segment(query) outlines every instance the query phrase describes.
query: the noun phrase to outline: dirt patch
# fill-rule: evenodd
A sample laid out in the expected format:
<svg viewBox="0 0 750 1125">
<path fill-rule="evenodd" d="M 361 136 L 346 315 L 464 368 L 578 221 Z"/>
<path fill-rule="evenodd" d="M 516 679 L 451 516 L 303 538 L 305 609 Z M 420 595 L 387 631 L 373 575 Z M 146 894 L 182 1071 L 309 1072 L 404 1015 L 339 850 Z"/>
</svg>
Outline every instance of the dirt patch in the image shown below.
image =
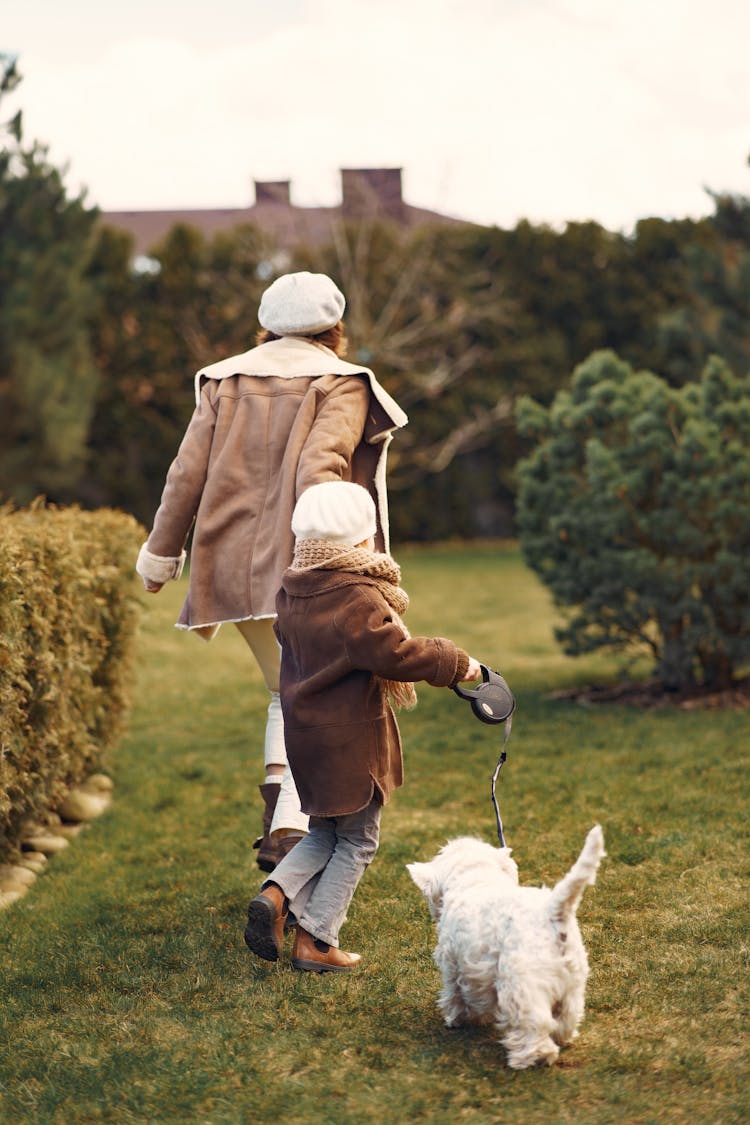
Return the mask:
<svg viewBox="0 0 750 1125">
<path fill-rule="evenodd" d="M 716 692 L 706 688 L 697 687 L 691 690 L 677 691 L 668 691 L 656 680 L 635 682 L 627 681 L 612 685 L 593 685 L 551 693 L 547 698 L 559 700 L 569 700 L 583 706 L 590 706 L 600 703 L 615 703 L 644 708 L 677 708 L 685 710 L 710 709 L 750 709 L 750 676 L 737 680 L 731 689 Z"/>
</svg>

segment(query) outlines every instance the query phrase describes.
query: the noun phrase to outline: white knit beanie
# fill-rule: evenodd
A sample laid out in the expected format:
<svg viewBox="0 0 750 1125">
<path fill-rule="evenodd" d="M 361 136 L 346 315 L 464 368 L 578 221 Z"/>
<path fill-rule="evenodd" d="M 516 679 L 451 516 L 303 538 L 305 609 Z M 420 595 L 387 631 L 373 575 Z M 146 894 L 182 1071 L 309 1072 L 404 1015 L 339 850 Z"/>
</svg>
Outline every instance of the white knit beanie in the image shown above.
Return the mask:
<svg viewBox="0 0 750 1125">
<path fill-rule="evenodd" d="M 345 307 L 345 298 L 328 275 L 303 272 L 283 275 L 275 280 L 262 296 L 258 316 L 261 326 L 278 336 L 293 335 L 312 335 L 326 330 L 337 324 L 342 317 Z"/>
<path fill-rule="evenodd" d="M 365 488 L 357 484 L 340 481 L 330 481 L 311 486 L 298 499 L 292 517 L 292 529 L 297 539 L 325 540 L 354 547 L 375 535 L 376 527 L 376 509 L 372 498 Z"/>
</svg>

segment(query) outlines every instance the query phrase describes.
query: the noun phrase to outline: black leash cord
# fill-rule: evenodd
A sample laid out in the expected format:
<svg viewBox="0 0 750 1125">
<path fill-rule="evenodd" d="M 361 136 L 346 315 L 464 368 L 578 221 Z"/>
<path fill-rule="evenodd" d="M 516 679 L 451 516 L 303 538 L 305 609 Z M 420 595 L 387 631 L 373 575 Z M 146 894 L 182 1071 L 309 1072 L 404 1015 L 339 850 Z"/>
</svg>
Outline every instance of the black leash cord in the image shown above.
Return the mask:
<svg viewBox="0 0 750 1125">
<path fill-rule="evenodd" d="M 510 736 L 512 724 L 512 717 L 509 717 L 505 723 L 503 743 L 501 753 L 491 779 L 491 797 L 496 817 L 498 838 L 501 847 L 506 847 L 501 817 L 495 791 L 497 778 L 503 765 L 507 759 L 506 745 Z"/>
</svg>

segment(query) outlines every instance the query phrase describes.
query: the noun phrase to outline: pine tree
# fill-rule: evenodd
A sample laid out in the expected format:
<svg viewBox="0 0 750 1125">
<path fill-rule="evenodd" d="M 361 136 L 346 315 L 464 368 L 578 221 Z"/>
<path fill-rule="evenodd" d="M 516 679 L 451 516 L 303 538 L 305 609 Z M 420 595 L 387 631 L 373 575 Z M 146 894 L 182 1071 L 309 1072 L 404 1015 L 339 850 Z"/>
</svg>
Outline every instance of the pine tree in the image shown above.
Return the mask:
<svg viewBox="0 0 750 1125">
<path fill-rule="evenodd" d="M 685 240 L 683 255 L 689 286 L 685 301 L 679 301 L 660 318 L 660 342 L 665 359 L 682 379 L 695 378 L 709 356 L 715 353 L 723 356 L 734 370 L 744 374 L 750 372 L 750 199 L 738 194 L 709 192 L 714 204 L 714 214 L 702 224 L 701 236 Z"/>
<path fill-rule="evenodd" d="M 518 525 L 524 558 L 551 590 L 558 606 L 569 608 L 567 624 L 557 632 L 567 653 L 578 654 L 599 649 L 645 648 L 654 655 L 657 676 L 667 689 L 685 689 L 697 684 L 725 689 L 750 657 L 750 389 L 750 377 L 739 378 L 717 357 L 708 362 L 699 381 L 677 389 L 649 371 L 635 371 L 612 352 L 599 352 L 576 368 L 570 389 L 560 390 L 548 410 L 526 397 L 519 405 L 519 427 L 536 445 L 519 467 Z"/>
<path fill-rule="evenodd" d="M 88 342 L 87 321 L 91 296 L 84 275 L 96 211 L 85 206 L 84 197 L 68 198 L 61 172 L 48 162 L 46 148 L 38 143 L 24 145 L 20 112 L 0 127 L 5 142 L 0 157 L 0 493 L 23 504 L 41 492 L 56 500 L 71 499 L 82 467 L 97 378 Z M 0 55 L 0 100 L 15 90 L 20 80 L 14 59 Z"/>
</svg>

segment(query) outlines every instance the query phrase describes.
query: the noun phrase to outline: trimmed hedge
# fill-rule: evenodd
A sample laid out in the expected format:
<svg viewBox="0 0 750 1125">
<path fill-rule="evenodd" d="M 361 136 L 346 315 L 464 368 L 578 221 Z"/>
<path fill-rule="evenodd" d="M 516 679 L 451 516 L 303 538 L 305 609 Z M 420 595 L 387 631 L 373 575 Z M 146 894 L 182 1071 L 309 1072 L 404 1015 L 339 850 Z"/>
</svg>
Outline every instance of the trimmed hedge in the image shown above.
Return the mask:
<svg viewBox="0 0 750 1125">
<path fill-rule="evenodd" d="M 11 851 L 24 822 L 56 807 L 70 788 L 102 765 L 104 754 L 121 736 L 129 712 L 135 637 L 139 608 L 132 568 L 144 531 L 132 517 L 109 509 L 89 512 L 76 508 L 56 509 L 37 501 L 25 510 L 0 509 L 0 791 L 0 851 Z"/>
</svg>

